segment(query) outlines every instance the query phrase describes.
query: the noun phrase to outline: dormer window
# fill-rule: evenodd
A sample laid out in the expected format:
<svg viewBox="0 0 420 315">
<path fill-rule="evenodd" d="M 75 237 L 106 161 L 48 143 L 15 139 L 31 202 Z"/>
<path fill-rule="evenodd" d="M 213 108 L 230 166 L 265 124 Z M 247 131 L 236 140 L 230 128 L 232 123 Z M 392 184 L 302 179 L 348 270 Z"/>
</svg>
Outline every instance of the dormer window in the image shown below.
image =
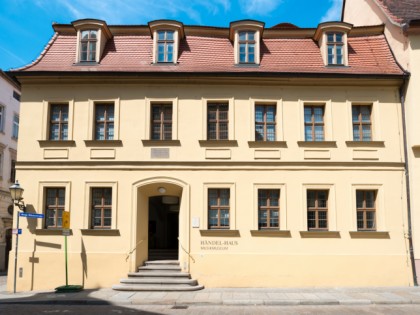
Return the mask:
<svg viewBox="0 0 420 315">
<path fill-rule="evenodd" d="M 254 66 L 260 64 L 260 43 L 262 36 L 264 28 L 264 23 L 258 21 L 250 20 L 243 20 L 241 21 L 232 22 L 230 25 L 229 39 L 232 41 L 234 50 L 234 63 L 237 65 L 249 65 Z"/>
<path fill-rule="evenodd" d="M 174 31 L 166 30 L 162 30 L 164 31 L 159 31 L 157 32 L 158 36 L 157 42 L 158 54 L 157 62 L 173 62 L 174 42 Z"/>
<path fill-rule="evenodd" d="M 328 61 L 328 65 L 343 65 L 344 63 L 343 52 L 344 41 L 343 43 L 343 33 L 327 33 L 327 41 Z"/>
<path fill-rule="evenodd" d="M 183 24 L 179 22 L 171 20 L 157 20 L 149 23 L 150 32 L 153 39 L 153 57 L 152 64 L 177 64 L 178 60 L 180 41 L 184 38 L 185 34 L 184 33 Z"/>
<path fill-rule="evenodd" d="M 97 39 L 97 30 L 85 30 L 81 32 L 80 53 L 80 61 L 83 62 L 94 62 L 96 61 Z"/>
<path fill-rule="evenodd" d="M 242 31 L 240 32 L 239 33 L 239 62 L 242 63 L 255 63 L 255 32 L 253 31 Z"/>
<path fill-rule="evenodd" d="M 93 65 L 100 62 L 104 49 L 108 40 L 110 40 L 113 36 L 107 25 L 105 21 L 92 19 L 83 19 L 81 20 L 73 21 L 72 24 L 75 29 L 77 33 L 77 50 L 75 64 L 84 64 L 88 63 Z"/>
<path fill-rule="evenodd" d="M 353 25 L 348 23 L 340 22 L 326 22 L 318 25 L 318 27 L 314 35 L 314 40 L 317 41 L 320 48 L 320 52 L 325 66 L 348 66 L 348 49 L 347 40 L 348 34 L 351 30 Z"/>
</svg>

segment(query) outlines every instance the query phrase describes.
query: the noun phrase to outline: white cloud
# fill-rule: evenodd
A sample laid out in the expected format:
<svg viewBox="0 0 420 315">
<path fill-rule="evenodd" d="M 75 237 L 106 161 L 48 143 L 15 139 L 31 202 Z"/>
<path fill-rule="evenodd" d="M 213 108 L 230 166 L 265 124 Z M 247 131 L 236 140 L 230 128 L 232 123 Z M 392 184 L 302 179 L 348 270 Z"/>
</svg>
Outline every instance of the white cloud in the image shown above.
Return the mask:
<svg viewBox="0 0 420 315">
<path fill-rule="evenodd" d="M 240 0 L 240 2 L 241 10 L 247 14 L 252 15 L 262 15 L 260 16 L 268 15 L 278 7 L 282 2 L 282 0 Z"/>
<path fill-rule="evenodd" d="M 322 17 L 320 22 L 335 21 L 339 21 L 341 20 L 342 4 L 342 0 L 330 0 L 331 5 L 330 7 L 323 17 Z"/>
<path fill-rule="evenodd" d="M 54 11 L 59 10 L 65 10 L 72 19 L 95 18 L 104 20 L 110 24 L 144 24 L 152 20 L 164 18 L 177 19 L 181 19 L 180 16 L 186 15 L 195 23 L 201 24 L 202 20 L 203 14 L 214 15 L 225 13 L 230 10 L 230 0 L 215 0 L 211 1 L 205 0 L 189 0 L 187 4 L 185 0 L 162 0 L 158 1 L 140 0 L 88 0 L 59 0 L 52 2 L 49 0 L 36 0 L 35 4 L 42 9 Z"/>
</svg>

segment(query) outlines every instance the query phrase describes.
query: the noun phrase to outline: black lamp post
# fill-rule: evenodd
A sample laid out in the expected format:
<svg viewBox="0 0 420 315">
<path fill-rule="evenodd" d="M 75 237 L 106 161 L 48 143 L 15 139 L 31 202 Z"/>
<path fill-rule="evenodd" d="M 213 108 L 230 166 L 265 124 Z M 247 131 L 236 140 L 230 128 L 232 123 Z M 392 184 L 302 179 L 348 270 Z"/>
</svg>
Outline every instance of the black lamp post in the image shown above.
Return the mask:
<svg viewBox="0 0 420 315">
<path fill-rule="evenodd" d="M 14 203 L 19 209 L 20 210 L 24 212 L 26 211 L 26 206 L 23 201 L 23 197 L 22 197 L 24 189 L 20 187 L 20 185 L 16 179 L 16 182 L 9 188 L 11 196 L 12 199 Z M 19 227 L 19 220 L 20 216 L 18 212 L 17 215 L 16 235 L 15 256 L 14 277 L 14 293 L 16 293 L 16 285 L 17 267 L 18 249 Z"/>
</svg>

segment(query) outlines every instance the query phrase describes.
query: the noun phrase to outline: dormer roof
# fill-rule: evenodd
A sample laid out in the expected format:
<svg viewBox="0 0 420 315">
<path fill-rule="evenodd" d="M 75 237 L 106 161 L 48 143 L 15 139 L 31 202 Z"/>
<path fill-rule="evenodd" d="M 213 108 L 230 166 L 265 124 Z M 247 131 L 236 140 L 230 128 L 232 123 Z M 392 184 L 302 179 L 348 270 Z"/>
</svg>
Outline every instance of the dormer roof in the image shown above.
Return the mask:
<svg viewBox="0 0 420 315">
<path fill-rule="evenodd" d="M 102 20 L 94 19 L 81 19 L 71 22 L 71 23 L 76 30 L 97 29 L 101 29 L 108 40 L 112 37 L 112 33 L 110 31 L 106 22 Z M 53 27 L 54 29 L 54 24 Z"/>
<path fill-rule="evenodd" d="M 324 32 L 335 31 L 340 31 L 346 33 L 347 33 L 352 29 L 353 25 L 349 23 L 343 22 L 325 22 L 319 24 L 314 35 L 314 40 L 319 41 L 319 40 Z"/>
<path fill-rule="evenodd" d="M 240 30 L 256 30 L 260 31 L 261 37 L 262 37 L 265 24 L 266 23 L 255 20 L 239 20 L 230 23 L 229 34 L 229 39 L 234 42 L 234 37 L 235 31 Z"/>
<path fill-rule="evenodd" d="M 175 20 L 155 20 L 148 23 L 148 24 L 152 37 L 155 30 L 162 30 L 166 29 L 173 30 L 177 30 L 179 33 L 180 39 L 184 38 L 185 36 L 184 27 L 183 23 Z"/>
</svg>

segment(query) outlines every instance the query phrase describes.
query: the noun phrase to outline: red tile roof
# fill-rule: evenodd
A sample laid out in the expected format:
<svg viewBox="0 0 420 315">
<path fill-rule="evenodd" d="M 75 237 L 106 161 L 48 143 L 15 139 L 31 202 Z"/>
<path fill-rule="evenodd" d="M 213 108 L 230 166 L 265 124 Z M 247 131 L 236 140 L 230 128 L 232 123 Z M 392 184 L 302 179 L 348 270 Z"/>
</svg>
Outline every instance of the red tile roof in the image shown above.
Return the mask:
<svg viewBox="0 0 420 315">
<path fill-rule="evenodd" d="M 415 20 L 420 19 L 420 0 L 376 0 L 379 5 L 383 9 L 390 19 L 397 23 L 401 24 L 409 22 L 411 20 Z"/>
<path fill-rule="evenodd" d="M 228 38 L 201 36 L 188 36 L 181 41 L 177 65 L 159 64 L 152 64 L 152 58 L 153 42 L 150 36 L 130 35 L 116 35 L 107 42 L 99 65 L 75 65 L 76 55 L 76 35 L 56 34 L 39 58 L 31 64 L 16 71 L 108 72 L 135 72 L 150 73 L 165 72 L 190 73 L 197 72 L 210 73 L 214 72 L 235 73 L 259 72 L 264 73 L 310 73 L 351 74 L 395 74 L 399 75 L 403 73 L 395 61 L 383 35 L 352 37 L 348 37 L 349 59 L 349 67 L 334 66 L 326 67 L 323 62 L 319 47 L 315 41 L 310 38 L 294 38 L 264 39 L 261 43 L 261 66 L 235 66 L 233 45 Z"/>
</svg>

